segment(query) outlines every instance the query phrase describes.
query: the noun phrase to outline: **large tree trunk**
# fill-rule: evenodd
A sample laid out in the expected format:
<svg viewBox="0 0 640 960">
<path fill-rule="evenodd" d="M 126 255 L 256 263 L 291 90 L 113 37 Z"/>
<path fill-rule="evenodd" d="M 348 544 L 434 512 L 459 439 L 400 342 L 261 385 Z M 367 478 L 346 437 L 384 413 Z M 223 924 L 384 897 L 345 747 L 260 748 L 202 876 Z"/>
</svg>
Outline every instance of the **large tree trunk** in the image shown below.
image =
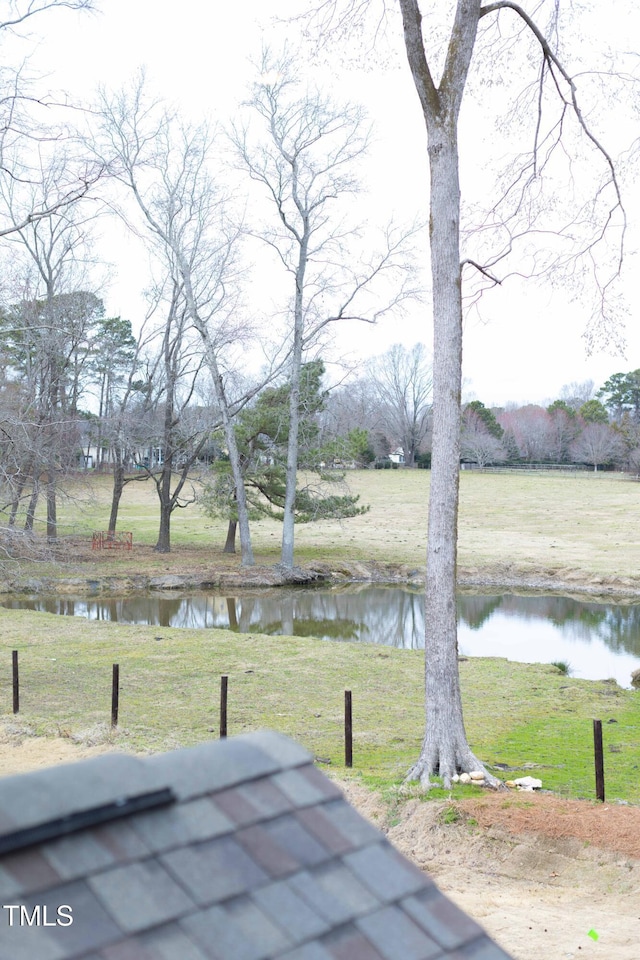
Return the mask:
<svg viewBox="0 0 640 960">
<path fill-rule="evenodd" d="M 47 518 L 47 540 L 52 543 L 57 537 L 57 509 L 55 468 L 51 467 L 49 469 L 46 490 Z"/>
<path fill-rule="evenodd" d="M 302 364 L 304 324 L 303 303 L 304 285 L 308 254 L 308 238 L 307 233 L 301 238 L 296 275 L 296 288 L 294 304 L 294 334 L 290 383 L 289 420 L 284 511 L 281 556 L 281 565 L 287 569 L 292 569 L 294 561 L 295 513 L 295 504 L 297 480 L 299 424 L 300 410 L 300 384 Z"/>
<path fill-rule="evenodd" d="M 167 553 L 171 551 L 170 537 L 171 505 L 161 500 L 160 509 L 160 520 L 158 538 L 157 542 L 154 548 L 155 551 L 161 553 Z"/>
<path fill-rule="evenodd" d="M 170 536 L 170 529 L 172 510 L 173 507 L 171 493 L 172 463 L 172 459 L 170 455 L 163 463 L 161 476 L 157 485 L 157 489 L 160 502 L 160 520 L 158 538 L 154 550 L 160 553 L 167 553 L 171 551 Z"/>
<path fill-rule="evenodd" d="M 32 479 L 32 491 L 29 503 L 27 509 L 24 527 L 25 532 L 33 533 L 34 520 L 40 492 L 40 480 L 37 467 L 34 467 Z"/>
<path fill-rule="evenodd" d="M 483 768 L 468 746 L 463 719 L 458 663 L 456 593 L 457 532 L 460 459 L 462 340 L 462 317 L 460 243 L 460 195 L 457 133 L 458 115 L 476 35 L 481 0 L 459 0 L 446 63 L 439 89 L 434 85 L 425 56 L 418 0 L 400 0 L 408 57 L 427 126 L 430 173 L 430 238 L 434 337 L 433 378 L 433 428 L 431 485 L 429 505 L 425 612 L 425 682 L 426 726 L 420 756 L 407 775 L 428 787 L 431 774 L 440 775 L 448 788 L 454 773 Z"/>
<path fill-rule="evenodd" d="M 457 770 L 476 769 L 481 766 L 468 748 L 464 726 L 459 682 L 456 605 L 456 577 L 461 415 L 462 315 L 459 242 L 459 204 L 458 161 L 455 126 L 447 123 L 430 124 L 429 149 L 431 172 L 431 242 L 434 332 L 433 430 L 426 583 L 425 670 L 426 726 L 420 758 L 410 773 L 411 778 L 419 778 L 427 786 L 431 774 L 441 775 L 447 784 Z"/>
<path fill-rule="evenodd" d="M 122 462 L 122 458 L 119 451 L 116 452 L 113 468 L 113 480 L 112 501 L 108 529 L 109 533 L 114 533 L 116 529 L 120 502 L 124 488 L 124 466 Z"/>
<path fill-rule="evenodd" d="M 230 520 L 228 526 L 226 541 L 223 549 L 223 553 L 228 553 L 235 554 L 236 550 L 236 532 L 238 523 L 237 520 Z"/>
</svg>

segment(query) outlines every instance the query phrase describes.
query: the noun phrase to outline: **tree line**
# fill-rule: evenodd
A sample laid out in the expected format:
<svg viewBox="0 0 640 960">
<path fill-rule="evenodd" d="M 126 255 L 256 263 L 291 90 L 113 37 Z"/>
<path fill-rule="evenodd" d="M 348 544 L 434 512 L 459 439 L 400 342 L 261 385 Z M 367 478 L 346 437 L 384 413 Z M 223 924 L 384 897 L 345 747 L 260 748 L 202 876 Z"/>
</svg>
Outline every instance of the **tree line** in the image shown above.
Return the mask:
<svg viewBox="0 0 640 960">
<path fill-rule="evenodd" d="M 606 466 L 637 472 L 640 468 L 640 371 L 614 373 L 597 391 L 592 381 L 564 386 L 560 397 L 547 406 L 529 404 L 519 407 L 512 405 L 505 408 L 487 408 L 478 400 L 463 406 L 461 449 L 462 459 L 482 467 L 504 463 L 581 464 L 597 469 Z"/>
<path fill-rule="evenodd" d="M 503 464 L 577 464 L 597 469 L 604 466 L 637 472 L 640 468 L 640 370 L 613 374 L 598 390 L 592 380 L 563 386 L 558 398 L 546 405 L 510 403 L 503 407 L 488 407 L 479 399 L 462 404 L 460 462 L 474 464 L 481 468 Z M 430 466 L 432 432 L 431 361 L 424 347 L 418 343 L 411 350 L 395 344 L 384 356 L 371 360 L 356 380 L 331 392 L 323 416 L 323 426 L 340 460 L 353 466 L 384 465 L 396 450 L 401 451 L 404 466 Z"/>
</svg>

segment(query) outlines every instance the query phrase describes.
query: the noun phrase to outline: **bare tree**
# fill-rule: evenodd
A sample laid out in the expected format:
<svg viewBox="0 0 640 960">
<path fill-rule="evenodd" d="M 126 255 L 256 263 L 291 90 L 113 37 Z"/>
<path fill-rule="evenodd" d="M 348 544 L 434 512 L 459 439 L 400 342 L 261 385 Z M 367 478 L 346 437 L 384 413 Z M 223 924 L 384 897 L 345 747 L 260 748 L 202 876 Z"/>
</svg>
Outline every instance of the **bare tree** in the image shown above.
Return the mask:
<svg viewBox="0 0 640 960">
<path fill-rule="evenodd" d="M 243 566 L 254 564 L 245 492 L 233 424 L 233 414 L 223 381 L 222 351 L 224 347 L 239 340 L 241 333 L 235 314 L 237 305 L 235 249 L 239 232 L 226 221 L 224 196 L 215 188 L 209 169 L 212 139 L 206 126 L 189 130 L 159 104 L 147 103 L 144 93 L 144 82 L 141 78 L 128 93 L 110 97 L 103 93 L 101 105 L 101 149 L 103 158 L 110 158 L 111 173 L 130 190 L 142 215 L 147 234 L 153 239 L 160 256 L 172 277 L 179 278 L 190 322 L 199 333 L 213 383 L 235 482 Z"/>
<path fill-rule="evenodd" d="M 374 395 L 379 403 L 382 423 L 391 442 L 402 445 L 405 463 L 409 466 L 414 466 L 416 456 L 428 433 L 431 408 L 432 374 L 431 360 L 423 344 L 417 342 L 410 350 L 399 344 L 395 344 L 384 354 L 373 361 L 368 372 L 372 382 Z"/>
<path fill-rule="evenodd" d="M 0 31 L 4 30 L 14 32 L 26 25 L 34 17 L 54 9 L 85 10 L 90 11 L 95 9 L 95 3 L 91 0 L 22 0 L 2 0 L 0 7 Z"/>
<path fill-rule="evenodd" d="M 201 353 L 186 334 L 185 329 L 189 323 L 189 311 L 180 279 L 172 277 L 166 303 L 166 318 L 163 325 L 157 368 L 159 387 L 155 412 L 158 422 L 156 438 L 162 454 L 157 464 L 152 463 L 150 458 L 146 468 L 156 487 L 160 505 L 160 518 L 158 539 L 154 549 L 162 553 L 170 552 L 170 523 L 173 512 L 196 501 L 195 493 L 186 494 L 185 490 L 190 470 L 207 440 L 209 424 L 203 422 L 201 417 L 189 415 L 197 379 L 202 370 L 203 360 Z M 153 438 L 152 432 L 147 438 L 147 443 Z"/>
<path fill-rule="evenodd" d="M 578 78 L 567 70 L 558 53 L 559 3 L 539 4 L 552 12 L 546 36 L 523 6 L 509 0 L 453 0 L 448 10 L 452 15 L 448 27 L 431 29 L 440 11 L 429 4 L 425 29 L 420 0 L 398 0 L 406 54 L 426 125 L 430 181 L 430 238 L 434 339 L 433 430 L 426 583 L 426 729 L 420 755 L 408 774 L 428 788 L 432 774 L 440 774 L 447 788 L 456 771 L 482 767 L 469 747 L 464 727 L 457 661 L 456 580 L 461 404 L 463 275 L 479 277 L 484 285 L 499 283 L 510 269 L 522 271 L 522 260 L 529 260 L 528 273 L 538 272 L 531 249 L 532 232 L 551 234 L 551 218 L 536 217 L 542 187 L 556 159 L 567 155 L 576 142 L 592 151 L 590 179 L 594 199 L 592 205 L 580 202 L 563 224 L 556 221 L 556 244 L 551 243 L 551 262 L 595 283 L 598 314 L 603 325 L 614 324 L 610 307 L 619 268 L 625 220 L 614 163 L 585 119 L 578 97 Z M 508 45 L 508 72 L 511 76 L 517 42 L 527 43 L 526 54 L 536 65 L 535 81 L 513 111 L 520 118 L 530 111 L 533 149 L 524 159 L 520 157 L 502 193 L 493 204 L 470 251 L 461 252 L 461 213 L 459 116 L 473 61 L 488 47 L 479 40 L 494 43 L 482 66 L 486 75 L 495 76 L 496 44 Z M 353 29 L 354 21 L 370 15 L 372 4 L 326 0 L 315 7 L 315 17 L 326 31 L 330 24 Z M 597 255 L 611 235 L 618 252 L 600 264 Z M 509 268 L 509 260 L 521 256 L 520 266 Z M 572 145 L 566 137 L 570 126 L 576 135 Z M 518 25 L 509 35 L 508 21 Z"/>
<path fill-rule="evenodd" d="M 347 379 L 328 390 L 324 408 L 320 416 L 322 442 L 345 436 L 352 429 L 365 429 L 371 434 L 381 426 L 381 416 L 371 381 L 364 376 L 353 380 Z"/>
<path fill-rule="evenodd" d="M 28 57 L 22 56 L 19 67 L 13 68 L 5 58 L 0 68 L 0 185 L 5 195 L 17 184 L 37 187 L 41 182 L 42 153 L 47 153 L 51 144 L 70 139 L 70 132 L 63 125 L 53 128 L 45 111 L 53 102 L 27 74 Z M 0 237 L 9 236 L 57 213 L 65 211 L 86 196 L 104 172 L 103 165 L 79 154 L 58 169 L 58 176 L 46 194 L 22 190 L 9 215 L 0 217 Z M 97 9 L 94 0 L 0 0 L 0 44 L 7 36 L 27 38 L 29 29 L 36 24 L 47 20 L 45 14 L 56 10 L 91 11 Z"/>
<path fill-rule="evenodd" d="M 599 466 L 613 462 L 624 455 L 624 442 L 620 434 L 613 428 L 605 424 L 595 423 L 588 423 L 572 446 L 571 453 L 574 461 L 584 462 L 592 464 L 595 472 Z"/>
<path fill-rule="evenodd" d="M 498 416 L 498 420 L 506 435 L 505 439 L 514 458 L 531 462 L 544 462 L 553 459 L 553 453 L 555 446 L 554 424 L 551 416 L 542 406 L 532 404 L 505 411 Z"/>
<path fill-rule="evenodd" d="M 57 537 L 57 514 L 56 503 L 59 481 L 78 468 L 81 454 L 82 415 L 78 405 L 82 398 L 84 385 L 79 375 L 91 352 L 93 325 L 103 309 L 101 301 L 93 294 L 81 290 L 49 297 L 25 299 L 9 307 L 0 325 L 8 343 L 0 353 L 11 365 L 11 378 L 15 386 L 11 419 L 5 421 L 5 429 L 11 438 L 15 469 L 13 473 L 13 494 L 9 524 L 14 525 L 21 499 L 30 486 L 30 501 L 25 523 L 27 531 L 33 529 L 35 512 L 43 483 L 47 500 L 47 537 L 52 540 Z"/>
<path fill-rule="evenodd" d="M 466 742 L 459 689 L 455 608 L 460 400 L 462 332 L 458 119 L 481 17 L 514 14 L 534 37 L 540 52 L 540 85 L 546 87 L 547 81 L 559 91 L 562 117 L 570 111 L 603 162 L 605 180 L 601 189 L 613 192 L 609 218 L 613 218 L 622 205 L 611 159 L 587 127 L 578 104 L 575 84 L 543 34 L 522 7 L 508 0 L 482 5 L 481 0 L 458 0 L 439 85 L 434 80 L 425 49 L 419 0 L 400 0 L 407 55 L 426 124 L 429 144 L 432 272 L 434 324 L 434 420 L 427 570 L 427 658 L 430 664 L 426 674 L 427 725 L 420 757 L 410 773 L 428 786 L 431 773 L 440 772 L 447 786 L 454 771 L 478 765 Z M 562 136 L 562 128 L 551 131 L 549 141 L 541 147 L 549 155 Z M 534 173 L 545 163 L 536 143 Z M 478 265 L 483 273 L 491 272 L 498 261 Z"/>
<path fill-rule="evenodd" d="M 260 75 L 250 106 L 259 123 L 235 129 L 232 138 L 241 162 L 272 204 L 273 216 L 270 223 L 252 229 L 272 249 L 291 281 L 291 337 L 289 431 L 281 558 L 282 567 L 291 568 L 294 562 L 295 506 L 298 459 L 300 376 L 305 355 L 329 324 L 349 319 L 373 321 L 415 292 L 408 282 L 410 253 L 408 241 L 410 233 L 388 228 L 381 252 L 364 258 L 348 248 L 357 236 L 357 228 L 345 226 L 335 202 L 346 201 L 358 188 L 351 169 L 366 149 L 367 139 L 361 110 L 351 105 L 338 106 L 315 89 L 300 90 L 295 63 L 287 54 L 280 58 L 264 55 Z M 371 295 L 379 290 L 377 304 Z"/>
<path fill-rule="evenodd" d="M 581 382 L 573 381 L 563 386 L 560 391 L 560 399 L 567 403 L 573 410 L 578 411 L 583 404 L 594 398 L 595 394 L 595 385 L 593 380 L 587 380 Z"/>
<path fill-rule="evenodd" d="M 547 407 L 547 412 L 551 418 L 551 444 L 550 449 L 551 459 L 558 463 L 566 462 L 570 458 L 570 446 L 576 438 L 580 429 L 580 420 L 573 407 L 561 401 L 556 401 Z"/>
<path fill-rule="evenodd" d="M 130 322 L 117 318 L 101 325 L 100 343 L 93 359 L 100 383 L 98 427 L 96 438 L 96 455 L 98 467 L 108 461 L 112 468 L 113 482 L 108 531 L 112 535 L 116 530 L 120 503 L 126 484 L 148 480 L 151 474 L 140 469 L 140 452 L 148 443 L 148 435 L 144 429 L 157 398 L 154 393 L 154 375 L 160 360 L 160 355 L 153 360 L 151 347 L 158 334 L 157 330 L 147 331 L 156 304 L 145 318 L 137 338 L 133 336 Z"/>
<path fill-rule="evenodd" d="M 24 227 L 17 212 L 24 195 L 31 197 L 30 206 L 48 207 L 67 166 L 67 158 L 63 156 L 41 166 L 39 185 L 0 182 L 0 201 L 8 219 L 14 222 L 15 229 L 7 238 L 14 247 L 14 272 L 19 272 L 21 263 L 30 291 L 8 315 L 5 330 L 21 359 L 22 375 L 32 382 L 28 407 L 38 440 L 30 458 L 32 482 L 31 500 L 27 514 L 27 527 L 32 528 L 41 482 L 45 483 L 47 506 L 47 537 L 52 540 L 57 537 L 57 476 L 62 467 L 73 420 L 77 418 L 79 398 L 86 384 L 93 329 L 103 313 L 103 303 L 92 293 L 84 291 L 89 241 L 89 222 L 78 204 L 34 220 Z"/>
</svg>

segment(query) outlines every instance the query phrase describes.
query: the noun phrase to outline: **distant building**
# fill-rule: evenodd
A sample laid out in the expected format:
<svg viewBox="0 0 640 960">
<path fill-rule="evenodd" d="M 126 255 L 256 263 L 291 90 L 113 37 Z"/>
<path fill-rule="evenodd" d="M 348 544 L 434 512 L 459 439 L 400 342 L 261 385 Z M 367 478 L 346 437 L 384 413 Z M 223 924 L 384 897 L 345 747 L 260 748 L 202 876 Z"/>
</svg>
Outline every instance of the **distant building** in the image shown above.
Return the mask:
<svg viewBox="0 0 640 960">
<path fill-rule="evenodd" d="M 389 459 L 394 463 L 401 464 L 405 464 L 405 458 L 404 451 L 402 447 L 397 447 L 394 451 L 389 454 Z"/>
</svg>

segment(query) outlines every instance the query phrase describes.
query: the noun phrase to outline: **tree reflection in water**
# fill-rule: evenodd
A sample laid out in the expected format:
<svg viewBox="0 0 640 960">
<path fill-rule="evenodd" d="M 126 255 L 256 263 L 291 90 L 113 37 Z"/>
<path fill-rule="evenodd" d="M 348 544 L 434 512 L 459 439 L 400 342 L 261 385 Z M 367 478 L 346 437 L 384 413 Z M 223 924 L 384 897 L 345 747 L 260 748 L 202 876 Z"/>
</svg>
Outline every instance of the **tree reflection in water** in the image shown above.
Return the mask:
<svg viewBox="0 0 640 960">
<path fill-rule="evenodd" d="M 183 596 L 173 594 L 97 599 L 73 597 L 7 599 L 3 606 L 99 620 L 197 629 L 217 627 L 243 632 L 292 635 L 332 640 L 375 643 L 402 648 L 423 647 L 424 621 L 423 590 L 395 585 L 370 585 L 360 584 L 331 589 L 305 588 L 256 589 L 230 596 L 212 593 Z M 458 597 L 458 620 L 467 628 L 464 652 L 476 655 L 511 655 L 489 651 L 487 638 L 533 636 L 527 656 L 513 654 L 514 659 L 553 660 L 559 656 L 544 657 L 537 649 L 539 637 L 545 636 L 547 644 L 571 642 L 570 661 L 576 668 L 593 653 L 596 642 L 606 646 L 613 654 L 640 657 L 640 603 L 596 603 L 563 596 L 464 594 Z"/>
</svg>

